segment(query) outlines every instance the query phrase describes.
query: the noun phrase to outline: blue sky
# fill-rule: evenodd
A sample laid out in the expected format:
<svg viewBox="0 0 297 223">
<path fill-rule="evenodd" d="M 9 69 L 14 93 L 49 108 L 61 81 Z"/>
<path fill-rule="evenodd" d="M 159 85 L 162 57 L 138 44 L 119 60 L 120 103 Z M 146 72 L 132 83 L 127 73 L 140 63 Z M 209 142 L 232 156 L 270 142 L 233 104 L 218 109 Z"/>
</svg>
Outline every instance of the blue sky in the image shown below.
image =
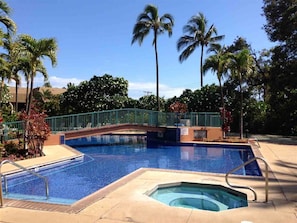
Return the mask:
<svg viewBox="0 0 297 223">
<path fill-rule="evenodd" d="M 200 63 L 200 47 L 182 64 L 178 60 L 179 53 L 176 48 L 176 41 L 183 35 L 182 28 L 193 15 L 202 12 L 208 20 L 209 26 L 214 23 L 217 28 L 219 35 L 225 35 L 225 39 L 219 43 L 226 45 L 231 45 L 237 36 L 244 37 L 254 50 L 259 51 L 273 46 L 262 27 L 265 23 L 265 17 L 261 16 L 262 12 L 262 0 L 144 0 L 52 0 L 6 0 L 12 11 L 11 17 L 16 23 L 18 27 L 18 34 L 28 34 L 35 38 L 56 38 L 58 45 L 58 51 L 57 55 L 58 63 L 53 69 L 47 59 L 45 63 L 50 78 L 50 82 L 53 87 L 66 87 L 69 82 L 77 84 L 84 80 L 88 80 L 95 75 L 101 76 L 106 73 L 116 77 L 122 77 L 129 81 L 129 97 L 138 99 L 148 91 L 156 94 L 155 84 L 156 80 L 155 69 L 154 49 L 152 45 L 152 34 L 146 37 L 140 47 L 137 42 L 131 46 L 132 30 L 137 18 L 147 4 L 155 4 L 159 10 L 159 16 L 169 12 L 174 18 L 175 22 L 173 34 L 170 38 L 165 34 L 158 37 L 160 96 L 167 98 L 180 95 L 185 88 L 194 90 L 200 88 L 200 79 L 199 75 Z M 208 72 L 204 78 L 204 84 L 217 83 L 216 75 Z M 43 80 L 40 74 L 36 76 L 35 86 L 43 86 Z"/>
</svg>

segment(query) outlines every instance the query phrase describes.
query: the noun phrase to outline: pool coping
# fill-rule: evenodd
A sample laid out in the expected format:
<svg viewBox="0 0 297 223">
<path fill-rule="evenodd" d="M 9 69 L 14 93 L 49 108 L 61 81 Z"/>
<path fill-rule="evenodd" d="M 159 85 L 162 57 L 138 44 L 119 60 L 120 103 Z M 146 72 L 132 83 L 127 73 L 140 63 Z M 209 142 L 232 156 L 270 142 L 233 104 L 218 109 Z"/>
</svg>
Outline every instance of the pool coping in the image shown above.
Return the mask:
<svg viewBox="0 0 297 223">
<path fill-rule="evenodd" d="M 297 196 L 296 192 L 297 176 L 295 170 L 297 163 L 296 156 L 297 146 L 265 142 L 260 142 L 261 147 L 259 152 L 263 155 L 271 168 L 269 172 L 269 179 L 277 178 L 271 182 L 272 191 L 269 197 L 269 203 L 263 203 L 260 195 L 259 202 L 249 202 L 249 207 L 211 213 L 208 211 L 191 210 L 182 208 L 176 208 L 168 207 L 152 200 L 143 194 L 146 189 L 141 190 L 138 188 L 147 185 L 149 189 L 161 182 L 173 182 L 179 180 L 189 179 L 193 182 L 203 182 L 220 183 L 224 184 L 224 176 L 213 175 L 210 173 L 169 173 L 159 169 L 155 171 L 142 169 L 138 170 L 141 174 L 125 184 L 122 181 L 122 186 L 105 193 L 104 197 L 87 205 L 88 206 L 73 214 L 63 213 L 59 210 L 47 208 L 48 211 L 39 211 L 38 209 L 26 208 L 15 208 L 15 206 L 8 206 L 0 209 L 0 221 L 12 223 L 23 222 L 23 223 L 52 222 L 50 223 L 59 222 L 113 223 L 126 222 L 173 222 L 177 223 L 208 222 L 225 222 L 236 223 L 244 221 L 255 222 L 296 222 L 297 218 Z M 264 184 L 263 178 L 259 178 L 257 183 L 255 179 L 251 181 L 258 184 L 256 189 L 261 189 Z M 237 178 L 232 176 L 232 182 L 237 183 Z M 59 154 L 56 154 L 58 159 L 60 158 Z"/>
</svg>

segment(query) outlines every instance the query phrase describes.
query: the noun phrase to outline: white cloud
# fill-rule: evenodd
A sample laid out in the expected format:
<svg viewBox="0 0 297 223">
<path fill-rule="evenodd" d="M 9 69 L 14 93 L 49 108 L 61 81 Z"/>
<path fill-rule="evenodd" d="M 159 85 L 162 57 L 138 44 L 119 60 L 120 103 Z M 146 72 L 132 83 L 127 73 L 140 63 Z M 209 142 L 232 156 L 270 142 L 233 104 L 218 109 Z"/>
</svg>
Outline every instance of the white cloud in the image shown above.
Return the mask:
<svg viewBox="0 0 297 223">
<path fill-rule="evenodd" d="M 69 83 L 72 83 L 76 85 L 77 85 L 83 81 L 84 81 L 83 79 L 71 78 L 62 78 L 54 76 L 51 76 L 49 79 L 50 85 L 51 83 L 52 87 L 55 87 L 60 88 L 67 87 L 68 82 Z"/>
</svg>

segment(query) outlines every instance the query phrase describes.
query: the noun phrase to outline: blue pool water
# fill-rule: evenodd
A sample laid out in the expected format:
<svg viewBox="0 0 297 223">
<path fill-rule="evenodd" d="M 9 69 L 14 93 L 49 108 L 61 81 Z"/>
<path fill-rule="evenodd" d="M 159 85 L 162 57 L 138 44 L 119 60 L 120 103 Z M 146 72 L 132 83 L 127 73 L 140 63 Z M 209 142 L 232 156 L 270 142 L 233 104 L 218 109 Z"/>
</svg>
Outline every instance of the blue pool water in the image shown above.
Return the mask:
<svg viewBox="0 0 297 223">
<path fill-rule="evenodd" d="M 162 146 L 158 148 L 146 148 L 145 144 L 111 145 L 96 145 L 96 140 L 102 142 L 98 137 L 93 137 L 90 141 L 93 146 L 85 146 L 85 143 L 76 143 L 76 149 L 85 154 L 81 159 L 65 162 L 60 165 L 55 165 L 48 167 L 40 167 L 35 169 L 39 174 L 48 178 L 49 184 L 49 192 L 50 198 L 47 202 L 70 204 L 98 190 L 120 178 L 142 167 L 149 168 L 160 168 L 176 170 L 182 170 L 219 173 L 225 173 L 241 164 L 252 156 L 251 148 L 242 146 L 233 147 L 229 146 L 227 147 L 207 145 L 195 146 L 191 145 L 177 146 Z M 45 201 L 45 189 L 44 182 L 34 176 L 25 174 L 17 176 L 8 177 L 8 194 L 4 196 L 10 198 L 27 199 L 39 201 Z M 236 174 L 245 175 L 261 175 L 256 163 L 236 172 Z M 74 142 L 69 142 L 74 146 Z"/>
</svg>

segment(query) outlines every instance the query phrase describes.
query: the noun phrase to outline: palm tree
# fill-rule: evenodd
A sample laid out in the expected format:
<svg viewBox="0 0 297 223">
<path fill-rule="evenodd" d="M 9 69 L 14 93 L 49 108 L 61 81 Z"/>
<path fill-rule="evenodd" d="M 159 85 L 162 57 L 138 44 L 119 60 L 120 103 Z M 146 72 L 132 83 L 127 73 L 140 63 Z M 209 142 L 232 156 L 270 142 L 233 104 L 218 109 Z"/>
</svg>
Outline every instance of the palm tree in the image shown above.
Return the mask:
<svg viewBox="0 0 297 223">
<path fill-rule="evenodd" d="M 231 73 L 234 79 L 238 79 L 239 83 L 240 99 L 240 137 L 242 140 L 243 136 L 243 86 L 244 80 L 246 80 L 253 71 L 255 66 L 255 61 L 248 48 L 245 48 L 233 54 L 230 65 Z"/>
<path fill-rule="evenodd" d="M 6 27 L 7 31 L 7 33 L 3 32 L 3 31 L 0 27 L 0 45 L 3 45 L 4 41 L 2 40 L 4 39 L 8 36 L 15 33 L 16 31 L 16 25 L 8 16 L 10 13 L 10 8 L 7 4 L 7 3 L 1 0 L 0 1 L 0 23 L 1 23 Z M 9 80 L 10 80 L 10 76 L 7 62 L 3 58 L 1 55 L 1 60 L 0 64 L 1 68 L 1 85 L 0 90 L 1 98 L 0 102 L 2 103 L 2 90 L 4 86 L 4 82 L 6 78 Z"/>
<path fill-rule="evenodd" d="M 0 111 L 2 108 L 3 98 L 4 94 L 5 82 L 6 80 L 10 81 L 11 79 L 11 77 L 9 69 L 9 65 L 7 61 L 1 55 L 0 58 L 0 83 Z"/>
<path fill-rule="evenodd" d="M 3 46 L 7 53 L 4 53 L 0 55 L 7 61 L 9 65 L 10 79 L 8 79 L 8 81 L 13 80 L 15 81 L 15 89 L 16 93 L 15 104 L 15 111 L 18 111 L 18 88 L 20 84 L 21 79 L 19 75 L 18 76 L 19 66 L 19 54 L 20 48 L 18 43 L 12 40 L 11 36 L 7 35 L 3 42 Z"/>
<path fill-rule="evenodd" d="M 158 13 L 158 8 L 152 5 L 147 5 L 144 10 L 144 12 L 139 15 L 137 19 L 137 22 L 134 27 L 133 32 L 132 44 L 136 41 L 138 41 L 139 45 L 141 45 L 143 41 L 144 37 L 145 37 L 149 34 L 150 30 L 153 30 L 153 43 L 155 52 L 156 70 L 156 89 L 157 97 L 158 111 L 160 111 L 159 87 L 159 71 L 157 45 L 157 37 L 159 34 L 163 34 L 165 31 L 168 32 L 169 38 L 172 34 L 172 29 L 174 25 L 174 21 L 173 16 L 167 13 L 160 17 Z"/>
<path fill-rule="evenodd" d="M 223 76 L 228 74 L 229 65 L 233 54 L 227 51 L 227 49 L 219 44 L 211 44 L 210 49 L 209 47 L 208 52 L 213 52 L 214 54 L 210 56 L 204 61 L 203 70 L 204 73 L 209 70 L 216 72 L 219 83 L 220 88 L 221 90 L 221 94 L 222 106 L 224 109 L 224 102 L 223 97 L 224 97 L 223 93 L 222 84 L 222 80 Z"/>
<path fill-rule="evenodd" d="M 188 33 L 188 34 L 179 38 L 177 42 L 177 47 L 178 51 L 183 50 L 179 57 L 179 61 L 182 62 L 188 58 L 194 51 L 197 47 L 201 46 L 200 65 L 200 69 L 201 87 L 203 87 L 203 69 L 202 65 L 203 61 L 204 47 L 207 47 L 209 43 L 214 43 L 224 38 L 224 35 L 217 36 L 217 31 L 213 23 L 208 30 L 207 28 L 207 21 L 205 17 L 202 13 L 197 14 L 199 15 L 194 15 L 183 28 L 184 33 Z"/>
<path fill-rule="evenodd" d="M 203 72 L 210 70 L 214 72 L 216 72 L 219 83 L 219 85 L 221 93 L 221 98 L 223 117 L 223 127 L 225 123 L 225 109 L 224 96 L 222 84 L 222 80 L 223 76 L 228 74 L 229 65 L 231 61 L 231 58 L 233 54 L 227 51 L 226 47 L 223 47 L 219 44 L 211 44 L 210 49 L 209 47 L 208 52 L 213 52 L 214 54 L 208 57 L 205 61 L 203 67 Z M 223 137 L 225 137 L 225 131 L 223 131 Z"/>
<path fill-rule="evenodd" d="M 27 61 L 28 62 L 29 76 L 27 81 L 30 82 L 30 91 L 28 101 L 26 108 L 27 114 L 30 114 L 30 109 L 32 101 L 33 96 L 34 76 L 35 78 L 37 72 L 41 72 L 43 75 L 47 73 L 43 65 L 42 58 L 47 57 L 51 60 L 52 66 L 56 65 L 56 59 L 57 44 L 55 39 L 51 38 L 46 38 L 38 40 L 31 37 L 32 36 L 26 35 L 21 35 L 18 40 L 21 45 L 22 45 L 23 49 L 22 54 Z"/>
</svg>

